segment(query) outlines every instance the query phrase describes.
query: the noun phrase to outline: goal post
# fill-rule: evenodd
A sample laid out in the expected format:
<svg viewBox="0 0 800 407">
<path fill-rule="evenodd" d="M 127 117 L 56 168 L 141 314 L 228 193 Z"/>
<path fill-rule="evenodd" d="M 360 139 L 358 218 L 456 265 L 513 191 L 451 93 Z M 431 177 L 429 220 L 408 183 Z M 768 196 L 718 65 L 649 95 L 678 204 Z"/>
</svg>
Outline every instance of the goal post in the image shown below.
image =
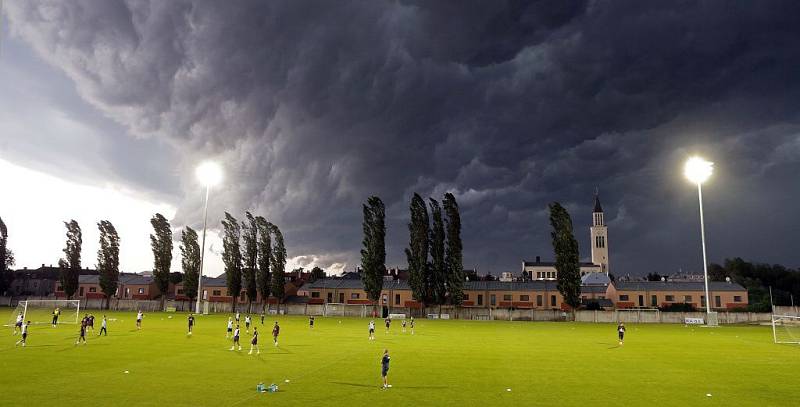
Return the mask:
<svg viewBox="0 0 800 407">
<path fill-rule="evenodd" d="M 17 307 L 14 309 L 9 317 L 6 325 L 13 328 L 18 315 L 22 315 L 24 321 L 29 321 L 33 324 L 48 324 L 52 323 L 53 313 L 57 307 L 60 311 L 58 323 L 77 324 L 80 319 L 79 315 L 80 311 L 80 300 L 24 300 L 18 302 Z"/>
<path fill-rule="evenodd" d="M 327 317 L 332 316 L 336 316 L 341 317 L 345 316 L 345 304 L 341 303 L 326 303 L 324 308 L 324 312 L 323 316 Z"/>
<path fill-rule="evenodd" d="M 800 344 L 800 316 L 782 315 L 776 315 L 772 314 L 771 322 L 773 333 L 773 339 L 775 344 Z"/>
</svg>

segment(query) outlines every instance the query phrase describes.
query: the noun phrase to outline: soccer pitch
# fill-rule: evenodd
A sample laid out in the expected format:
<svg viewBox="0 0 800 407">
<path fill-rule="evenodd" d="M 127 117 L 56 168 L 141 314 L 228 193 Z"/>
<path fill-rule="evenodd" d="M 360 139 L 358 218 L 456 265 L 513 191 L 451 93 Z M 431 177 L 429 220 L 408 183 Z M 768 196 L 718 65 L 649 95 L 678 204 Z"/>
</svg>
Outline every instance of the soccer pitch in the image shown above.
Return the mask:
<svg viewBox="0 0 800 407">
<path fill-rule="evenodd" d="M 242 330 L 242 352 L 230 351 L 231 342 L 225 338 L 227 315 L 197 316 L 193 336 L 186 336 L 187 314 L 145 314 L 142 331 L 135 330 L 135 313 L 109 312 L 109 336 L 97 338 L 102 312 L 95 311 L 95 332 L 88 331 L 88 345 L 75 346 L 78 330 L 77 325 L 35 325 L 30 328 L 27 348 L 15 347 L 10 328 L 3 327 L 0 345 L 0 405 L 60 405 L 69 406 L 106 405 L 199 406 L 275 405 L 286 406 L 315 405 L 460 405 L 720 405 L 795 405 L 800 396 L 796 381 L 800 366 L 800 346 L 773 344 L 770 327 L 736 326 L 705 328 L 677 325 L 627 325 L 625 345 L 617 344 L 615 325 L 605 324 L 416 320 L 416 334 L 401 333 L 400 321 L 395 321 L 386 335 L 382 320 L 376 320 L 376 341 L 368 341 L 367 319 L 317 317 L 312 331 L 306 317 L 268 316 L 263 327 L 258 316 L 253 319 L 260 333 L 261 355 L 247 355 L 251 336 Z M 385 347 L 391 352 L 390 389 L 380 390 L 380 359 Z M 278 384 L 278 393 L 255 393 L 258 382 Z M 278 347 L 272 346 L 271 326 L 277 319 L 282 327 Z M 0 309 L 3 316 L 11 314 L 12 309 Z"/>
</svg>

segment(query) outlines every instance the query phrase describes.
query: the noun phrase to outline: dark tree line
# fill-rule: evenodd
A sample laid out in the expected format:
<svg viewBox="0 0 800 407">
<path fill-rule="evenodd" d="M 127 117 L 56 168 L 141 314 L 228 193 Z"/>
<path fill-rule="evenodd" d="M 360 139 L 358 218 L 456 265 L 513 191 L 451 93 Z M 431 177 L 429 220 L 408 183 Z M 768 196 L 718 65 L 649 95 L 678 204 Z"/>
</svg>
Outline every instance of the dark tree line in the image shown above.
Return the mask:
<svg viewBox="0 0 800 407">
<path fill-rule="evenodd" d="M 737 257 L 738 258 L 726 259 L 722 265 L 711 263 L 708 270 L 710 281 L 724 281 L 728 278 L 748 289 L 749 304 L 748 309 L 757 312 L 770 312 L 769 288 L 772 288 L 773 301 L 775 305 L 786 305 L 797 304 L 800 297 L 800 270 L 788 268 L 784 266 L 749 262 Z"/>
<path fill-rule="evenodd" d="M 385 225 L 385 207 L 381 199 L 376 196 L 373 196 L 368 199 L 367 204 L 363 204 L 363 247 L 361 251 L 361 264 L 363 271 L 362 279 L 368 299 L 372 301 L 377 305 L 379 302 L 383 284 L 383 277 L 386 271 L 385 260 L 386 256 L 385 241 L 386 228 Z"/>
<path fill-rule="evenodd" d="M 0 294 L 4 294 L 8 289 L 11 279 L 10 274 L 10 269 L 15 263 L 13 252 L 8 247 L 8 233 L 6 225 L 0 217 Z"/>
<path fill-rule="evenodd" d="M 580 298 L 581 282 L 578 243 L 573 234 L 573 227 L 571 218 L 567 210 L 557 202 L 549 204 L 550 214 L 550 221 L 552 228 L 551 236 L 556 259 L 555 264 L 557 275 L 557 289 L 561 294 L 565 303 L 569 305 L 574 311 L 580 304 Z"/>
<path fill-rule="evenodd" d="M 436 200 L 431 198 L 427 206 L 421 195 L 414 193 L 410 204 L 409 247 L 405 250 L 410 275 L 409 280 L 414 298 L 422 303 L 439 305 L 446 304 L 460 305 L 463 300 L 463 282 L 465 278 L 463 270 L 463 247 L 460 234 L 461 224 L 459 209 L 453 194 L 446 193 L 442 205 Z"/>
</svg>

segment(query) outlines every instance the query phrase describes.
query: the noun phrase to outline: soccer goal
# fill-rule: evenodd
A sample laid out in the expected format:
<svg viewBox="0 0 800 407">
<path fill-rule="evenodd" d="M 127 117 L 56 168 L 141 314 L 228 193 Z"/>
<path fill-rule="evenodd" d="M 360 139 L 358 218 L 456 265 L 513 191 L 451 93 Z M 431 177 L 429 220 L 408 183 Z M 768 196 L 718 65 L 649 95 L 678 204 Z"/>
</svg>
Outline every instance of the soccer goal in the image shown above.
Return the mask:
<svg viewBox="0 0 800 407">
<path fill-rule="evenodd" d="M 792 344 L 800 344 L 800 316 L 778 315 L 772 315 L 772 324 L 774 343 Z"/>
<path fill-rule="evenodd" d="M 324 316 L 328 317 L 329 316 L 338 316 L 340 317 L 345 316 L 345 304 L 339 303 L 326 303 L 324 310 Z"/>
<path fill-rule="evenodd" d="M 8 319 L 7 326 L 13 327 L 17 319 L 18 315 L 22 315 L 24 321 L 29 321 L 33 324 L 51 324 L 53 317 L 53 312 L 57 308 L 61 311 L 58 319 L 58 323 L 76 324 L 79 320 L 80 304 L 80 300 L 26 300 L 19 302 L 17 306 Z"/>
</svg>

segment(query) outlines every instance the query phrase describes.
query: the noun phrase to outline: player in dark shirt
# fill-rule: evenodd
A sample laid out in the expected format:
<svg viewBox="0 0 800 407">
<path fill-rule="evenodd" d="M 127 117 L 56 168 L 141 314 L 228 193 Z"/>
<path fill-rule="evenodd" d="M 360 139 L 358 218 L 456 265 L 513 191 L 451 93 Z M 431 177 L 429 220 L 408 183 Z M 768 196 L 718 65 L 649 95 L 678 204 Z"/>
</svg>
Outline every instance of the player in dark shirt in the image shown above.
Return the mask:
<svg viewBox="0 0 800 407">
<path fill-rule="evenodd" d="M 276 321 L 272 331 L 273 338 L 274 342 L 274 346 L 278 347 L 278 337 L 280 332 L 280 328 L 277 321 Z"/>
<path fill-rule="evenodd" d="M 619 343 L 621 345 L 623 345 L 624 340 L 624 336 L 626 329 L 624 325 L 624 323 L 620 323 L 617 328 L 618 333 Z"/>
<path fill-rule="evenodd" d="M 413 316 L 410 319 L 410 326 L 412 336 L 414 334 L 415 322 Z"/>
<path fill-rule="evenodd" d="M 257 351 L 257 354 L 260 354 L 260 349 L 258 345 L 258 332 L 256 327 L 254 327 L 253 336 L 251 341 L 251 345 L 250 350 L 248 354 L 252 354 L 254 347 Z"/>
<path fill-rule="evenodd" d="M 82 341 L 84 345 L 85 343 L 86 345 L 86 340 L 85 336 L 88 323 L 88 318 L 87 318 L 83 320 L 80 326 L 80 331 L 78 340 L 76 341 L 76 345 L 79 345 Z"/>
<path fill-rule="evenodd" d="M 312 330 L 314 326 L 314 316 L 310 316 L 309 319 L 309 325 Z"/>
<path fill-rule="evenodd" d="M 389 332 L 390 325 L 391 323 L 391 319 L 387 317 L 385 320 L 385 326 L 387 335 Z"/>
<path fill-rule="evenodd" d="M 190 312 L 190 314 L 188 317 L 188 335 L 192 335 L 192 331 L 195 320 L 194 316 Z"/>
<path fill-rule="evenodd" d="M 384 349 L 384 354 L 381 360 L 381 373 L 383 381 L 383 389 L 389 388 L 388 381 L 388 375 L 390 359 L 388 349 Z"/>
</svg>

